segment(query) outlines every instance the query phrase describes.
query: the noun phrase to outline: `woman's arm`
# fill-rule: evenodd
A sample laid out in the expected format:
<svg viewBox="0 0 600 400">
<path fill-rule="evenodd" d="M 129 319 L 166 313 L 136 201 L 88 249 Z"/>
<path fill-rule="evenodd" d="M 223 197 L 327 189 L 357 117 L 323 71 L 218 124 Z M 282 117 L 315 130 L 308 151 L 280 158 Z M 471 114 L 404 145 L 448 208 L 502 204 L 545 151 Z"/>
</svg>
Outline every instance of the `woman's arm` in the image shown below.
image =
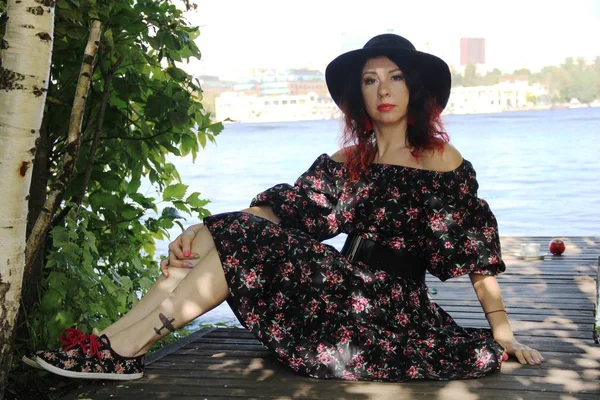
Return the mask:
<svg viewBox="0 0 600 400">
<path fill-rule="evenodd" d="M 531 348 L 520 343 L 515 339 L 507 317 L 499 286 L 495 277 L 490 275 L 474 274 L 470 274 L 471 281 L 481 305 L 492 331 L 494 339 L 503 346 L 508 354 L 516 357 L 521 364 L 538 364 L 545 360 L 538 351 Z"/>
</svg>

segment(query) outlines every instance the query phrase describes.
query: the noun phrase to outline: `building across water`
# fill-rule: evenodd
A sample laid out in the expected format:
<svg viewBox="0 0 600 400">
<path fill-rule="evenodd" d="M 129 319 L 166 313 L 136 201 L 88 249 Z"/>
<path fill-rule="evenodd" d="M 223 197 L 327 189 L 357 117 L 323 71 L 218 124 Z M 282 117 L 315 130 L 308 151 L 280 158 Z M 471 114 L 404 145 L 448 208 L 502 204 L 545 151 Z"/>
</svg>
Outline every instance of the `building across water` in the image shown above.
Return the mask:
<svg viewBox="0 0 600 400">
<path fill-rule="evenodd" d="M 228 119 L 238 122 L 271 122 L 305 120 L 314 120 L 333 119 L 340 116 L 338 109 L 329 96 L 322 96 L 315 92 L 295 95 L 283 94 L 267 96 L 259 96 L 236 92 L 224 92 L 216 100 L 216 116 L 219 121 Z"/>
<path fill-rule="evenodd" d="M 512 79 L 514 80 L 503 80 L 499 83 L 494 85 L 486 86 L 458 87 L 452 88 L 450 98 L 444 114 L 464 114 L 487 113 L 510 111 L 534 107 L 547 101 L 548 91 L 540 85 L 529 85 L 527 80 Z"/>
<path fill-rule="evenodd" d="M 340 117 L 340 111 L 330 97 L 326 86 L 324 74 L 319 71 L 304 69 L 286 71 L 282 73 L 266 69 L 256 72 L 248 81 L 241 83 L 231 83 L 219 85 L 213 83 L 207 88 L 214 97 L 214 111 L 217 120 L 241 122 L 268 122 L 333 119 Z M 547 90 L 540 85 L 530 85 L 527 79 L 512 78 L 502 78 L 498 84 L 487 86 L 459 87 L 452 88 L 451 95 L 444 114 L 465 114 L 488 113 L 536 108 L 542 108 L 549 103 Z M 216 96 L 216 90 L 221 92 Z"/>
</svg>

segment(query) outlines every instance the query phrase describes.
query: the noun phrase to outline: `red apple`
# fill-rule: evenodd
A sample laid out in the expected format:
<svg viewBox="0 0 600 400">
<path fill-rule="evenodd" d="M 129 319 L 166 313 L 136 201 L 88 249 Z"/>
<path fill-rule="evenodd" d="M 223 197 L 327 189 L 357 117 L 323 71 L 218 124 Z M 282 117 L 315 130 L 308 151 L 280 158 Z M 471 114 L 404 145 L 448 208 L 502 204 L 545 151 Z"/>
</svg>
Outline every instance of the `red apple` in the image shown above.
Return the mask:
<svg viewBox="0 0 600 400">
<path fill-rule="evenodd" d="M 566 247 L 564 241 L 563 241 L 559 239 L 554 239 L 550 241 L 549 246 L 549 251 L 554 255 L 560 255 L 564 252 Z"/>
</svg>

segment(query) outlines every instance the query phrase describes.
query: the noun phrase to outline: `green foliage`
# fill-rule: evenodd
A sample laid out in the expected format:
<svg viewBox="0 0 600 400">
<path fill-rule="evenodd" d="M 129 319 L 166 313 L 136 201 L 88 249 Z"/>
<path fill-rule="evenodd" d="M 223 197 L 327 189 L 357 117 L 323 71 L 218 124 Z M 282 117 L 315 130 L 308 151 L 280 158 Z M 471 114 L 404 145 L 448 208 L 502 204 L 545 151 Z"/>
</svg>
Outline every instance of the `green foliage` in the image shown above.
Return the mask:
<svg viewBox="0 0 600 400">
<path fill-rule="evenodd" d="M 178 225 L 182 228 L 186 217 L 202 218 L 210 213 L 206 208 L 208 201 L 183 182 L 171 159 L 175 157 L 189 156 L 195 159 L 208 141 L 213 142 L 224 126 L 212 121 L 200 102 L 201 88 L 198 81 L 181 69 L 181 64 L 192 57 L 200 58 L 200 52 L 193 40 L 199 35 L 198 28 L 190 26 L 183 16 L 183 11 L 168 1 L 144 0 L 57 0 L 56 7 L 54 50 L 45 113 L 46 124 L 40 132 L 49 138 L 48 152 L 48 187 L 52 187 L 60 173 L 60 163 L 66 150 L 67 129 L 77 80 L 91 22 L 95 18 L 103 23 L 103 33 L 82 124 L 82 143 L 73 178 L 67 188 L 63 203 L 57 211 L 50 234 L 52 245 L 47 247 L 42 290 L 37 309 L 26 317 L 31 338 L 21 340 L 31 347 L 42 348 L 56 345 L 56 336 L 63 328 L 75 326 L 85 331 L 101 330 L 124 314 L 150 286 L 159 273 L 154 241 L 168 239 L 168 230 Z M 107 99 L 103 115 L 103 98 Z M 43 179 L 41 173 L 32 180 Z"/>
<path fill-rule="evenodd" d="M 147 290 L 156 276 L 156 270 L 147 268 L 143 265 L 152 262 L 152 257 L 147 254 L 140 254 L 131 247 L 114 242 L 115 254 L 101 254 L 98 249 L 98 239 L 104 236 L 91 228 L 101 224 L 97 214 L 83 208 L 76 212 L 74 207 L 65 218 L 63 225 L 55 227 L 52 232 L 52 246 L 48 254 L 43 294 L 40 300 L 39 312 L 33 315 L 29 320 L 30 335 L 42 345 L 53 347 L 58 345 L 57 338 L 61 330 L 75 325 L 87 332 L 102 330 L 124 313 L 138 300 L 137 294 Z"/>
</svg>

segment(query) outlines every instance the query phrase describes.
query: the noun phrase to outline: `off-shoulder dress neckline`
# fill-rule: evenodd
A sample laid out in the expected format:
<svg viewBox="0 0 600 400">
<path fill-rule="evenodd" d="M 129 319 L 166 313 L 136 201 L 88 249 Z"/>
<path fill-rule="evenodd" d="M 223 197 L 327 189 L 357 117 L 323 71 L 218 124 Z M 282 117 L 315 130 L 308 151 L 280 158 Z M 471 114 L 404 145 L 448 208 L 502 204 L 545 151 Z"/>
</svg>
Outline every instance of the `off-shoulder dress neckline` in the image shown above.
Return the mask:
<svg viewBox="0 0 600 400">
<path fill-rule="evenodd" d="M 420 168 L 413 167 L 387 163 L 372 163 L 368 166 L 371 168 L 373 167 L 386 168 L 394 168 L 406 171 L 412 171 L 432 174 L 437 175 L 454 174 L 466 167 L 470 162 L 463 157 L 460 164 L 456 168 L 452 170 L 444 171 L 431 170 Z M 325 157 L 335 164 L 342 166 L 344 165 L 344 162 L 337 161 L 332 159 L 328 154 L 324 153 L 320 157 Z"/>
</svg>

